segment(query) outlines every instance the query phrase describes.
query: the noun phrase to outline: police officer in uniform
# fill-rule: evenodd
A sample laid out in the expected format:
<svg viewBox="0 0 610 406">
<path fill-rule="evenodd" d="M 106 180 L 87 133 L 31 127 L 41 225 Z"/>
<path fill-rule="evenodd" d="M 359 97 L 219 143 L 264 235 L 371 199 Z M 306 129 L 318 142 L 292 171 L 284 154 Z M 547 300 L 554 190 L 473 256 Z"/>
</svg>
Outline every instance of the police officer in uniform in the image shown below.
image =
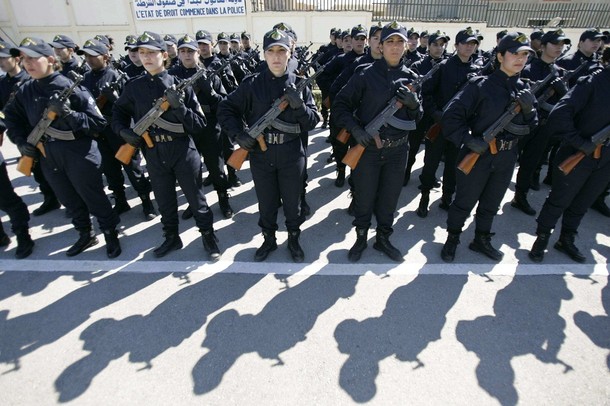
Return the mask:
<svg viewBox="0 0 610 406">
<path fill-rule="evenodd" d="M 198 151 L 202 155 L 209 174 L 209 178 L 218 194 L 219 204 L 224 217 L 230 219 L 233 215 L 233 210 L 230 205 L 228 191 L 229 186 L 226 173 L 224 169 L 225 162 L 222 158 L 220 131 L 216 115 L 218 104 L 226 97 L 226 93 L 218 76 L 207 77 L 203 75 L 193 86 L 193 90 L 208 121 L 200 137 L 195 137 L 195 141 Z M 170 69 L 169 74 L 182 79 L 188 79 L 200 69 L 206 69 L 199 66 L 199 50 L 196 40 L 189 35 L 185 35 L 178 40 L 178 53 L 181 63 Z M 182 215 L 183 219 L 192 217 L 193 210 L 189 208 Z"/>
<path fill-rule="evenodd" d="M 263 44 L 268 69 L 263 72 L 247 77 L 236 91 L 230 94 L 220 105 L 218 111 L 218 118 L 222 128 L 243 148 L 250 151 L 250 167 L 259 204 L 259 225 L 263 231 L 264 242 L 255 253 L 254 261 L 263 261 L 276 247 L 277 215 L 281 199 L 288 232 L 288 248 L 294 262 L 304 261 L 304 253 L 299 243 L 300 227 L 306 217 L 301 213 L 300 200 L 305 168 L 305 153 L 301 139 L 301 132 L 313 129 L 320 120 L 309 88 L 297 93 L 295 87 L 299 80 L 294 73 L 289 72 L 287 68 L 290 57 L 291 40 L 287 33 L 276 28 L 265 34 Z M 265 130 L 264 136 L 268 149 L 264 153 L 259 147 L 257 141 L 244 132 L 244 122 L 248 125 L 252 125 L 267 112 L 276 99 L 284 97 L 290 106 L 280 114 L 272 126 L 277 126 Z"/>
<path fill-rule="evenodd" d="M 357 142 L 366 148 L 357 167 L 351 172 L 356 192 L 353 197 L 355 218 L 352 224 L 356 227 L 357 240 L 349 251 L 348 258 L 352 263 L 358 261 L 367 245 L 367 235 L 374 212 L 377 222 L 375 249 L 381 251 L 394 261 L 401 262 L 403 258 L 399 250 L 390 243 L 389 238 L 393 231 L 392 226 L 397 203 L 402 187 L 402 177 L 396 175 L 404 173 L 408 151 L 408 132 L 415 129 L 417 120 L 421 119 L 422 111 L 417 95 L 409 91 L 406 86 L 417 76 L 402 63 L 402 59 L 408 35 L 405 27 L 394 22 L 383 27 L 381 34 L 383 58 L 356 73 L 338 94 L 333 105 L 333 110 L 339 124 L 348 131 Z M 380 133 L 382 148 L 378 149 L 372 134 L 367 133 L 364 128 L 384 109 L 394 96 L 404 106 L 397 111 Z"/>
<path fill-rule="evenodd" d="M 163 38 L 166 44 L 168 52 L 168 58 L 166 62 L 166 68 L 168 69 L 179 64 L 178 52 L 177 47 L 177 39 L 174 35 L 170 34 L 164 34 Z"/>
<path fill-rule="evenodd" d="M 12 45 L 4 41 L 0 41 L 0 67 L 1 71 L 7 74 L 0 79 L 0 111 L 2 111 L 20 84 L 30 79 L 25 69 L 21 68 L 21 59 L 19 56 L 15 57 L 11 56 L 10 51 Z M 57 209 L 61 206 L 51 187 L 48 183 L 42 172 L 40 165 L 35 165 L 32 171 L 35 179 L 38 184 L 43 195 L 43 203 L 37 208 L 33 210 L 32 215 L 39 216 Z"/>
<path fill-rule="evenodd" d="M 250 72 L 255 72 L 257 65 L 261 62 L 260 59 L 259 51 L 251 47 L 251 35 L 245 31 L 240 34 L 242 48 L 243 52 L 247 54 L 249 59 L 248 68 Z"/>
<path fill-rule="evenodd" d="M 593 75 L 579 79 L 576 86 L 556 104 L 549 117 L 548 124 L 554 132 L 562 136 L 563 140 L 553 163 L 553 185 L 537 219 L 537 237 L 528 256 L 535 262 L 541 262 L 552 231 L 560 217 L 562 217 L 561 235 L 553 247 L 566 254 L 573 260 L 582 263 L 587 259 L 574 244 L 580 222 L 591 205 L 604 190 L 610 181 L 610 142 L 607 138 L 600 147 L 593 142 L 590 137 L 604 128 L 610 126 L 610 118 L 607 99 L 610 91 L 610 64 Z M 558 165 L 577 152 L 584 152 L 584 157 L 567 175 L 561 172 Z M 594 153 L 597 147 L 602 152 L 598 159 Z"/>
<path fill-rule="evenodd" d="M 422 59 L 423 59 L 423 55 L 417 51 L 419 36 L 419 34 L 412 26 L 408 31 L 407 49 L 404 55 L 404 61 L 405 65 L 409 66 L 414 63 Z"/>
<path fill-rule="evenodd" d="M 579 71 L 576 75 L 570 79 L 569 87 L 574 86 L 578 78 L 589 75 L 589 68 L 598 64 L 597 57 L 597 53 L 603 45 L 603 42 L 606 38 L 597 28 L 591 28 L 584 31 L 580 36 L 577 51 L 573 53 L 560 58 L 556 62 L 559 67 L 571 71 L 577 69 L 583 62 L 587 61 L 587 66 Z"/>
<path fill-rule="evenodd" d="M 128 165 L 123 165 L 115 157 L 116 153 L 124 142 L 122 138 L 113 132 L 109 124 L 98 134 L 97 142 L 102 158 L 102 169 L 108 182 L 109 188 L 113 193 L 115 200 L 114 210 L 120 215 L 130 209 L 125 193 L 124 178 L 121 168 L 124 168 L 131 183 L 141 199 L 144 217 L 147 221 L 156 218 L 156 212 L 149 196 L 152 190 L 150 183 L 141 165 L 141 157 L 140 153 L 136 153 Z M 106 120 L 111 123 L 112 107 L 122 89 L 124 84 L 117 71 L 108 66 L 109 58 L 107 47 L 101 42 L 94 39 L 87 40 L 82 48 L 76 52 L 80 55 L 85 55 L 86 60 L 91 69 L 84 76 L 82 84 L 93 95 L 99 108 Z"/>
<path fill-rule="evenodd" d="M 461 162 L 470 151 L 480 155 L 469 175 L 457 170 L 457 184 L 455 200 L 450 205 L 447 222 L 448 238 L 440 254 L 445 263 L 453 261 L 464 223 L 477 203 L 475 236 L 469 248 L 497 261 L 502 259 L 503 253 L 491 246 L 491 227 L 501 201 L 510 183 L 517 158 L 517 140 L 537 125 L 537 117 L 534 97 L 520 79 L 519 74 L 526 64 L 531 50 L 526 34 L 514 32 L 506 34 L 498 44 L 496 57 L 500 65 L 490 76 L 473 78 L 468 85 L 450 102 L 443 114 L 441 125 L 448 140 L 458 146 L 463 144 L 458 156 L 457 162 Z M 489 145 L 481 136 L 513 103 L 518 103 L 520 111 L 511 122 L 494 140 L 497 150 L 495 155 L 490 152 Z"/>
<path fill-rule="evenodd" d="M 133 35 L 126 36 L 126 41 L 125 50 L 128 51 L 128 57 L 129 63 L 125 66 L 124 71 L 127 74 L 128 78 L 134 78 L 144 73 L 145 71 L 144 67 L 139 57 L 137 45 L 137 37 Z"/>
<path fill-rule="evenodd" d="M 109 258 L 117 257 L 121 252 L 116 227 L 120 220 L 118 216 L 113 210 L 103 190 L 101 167 L 101 157 L 93 136 L 103 130 L 106 123 L 89 92 L 83 88 L 77 87 L 68 100 L 64 102 L 57 95 L 72 85 L 70 80 L 54 70 L 55 59 L 53 48 L 42 40 L 37 38 L 25 38 L 18 48 L 11 48 L 11 55 L 16 56 L 21 55 L 25 68 L 33 79 L 22 85 L 16 93 L 12 102 L 5 108 L 6 122 L 9 136 L 18 147 L 22 155 L 38 159 L 46 178 L 60 200 L 72 217 L 72 223 L 80 235 L 76 243 L 65 253 L 69 256 L 73 256 L 98 243 L 91 224 L 90 213 L 96 217 L 106 240 L 106 251 Z M 44 146 L 46 154 L 41 156 L 38 149 L 26 141 L 28 135 L 40 120 L 46 106 L 58 116 L 45 133 Z"/>
<path fill-rule="evenodd" d="M 175 186 L 177 180 L 193 212 L 196 224 L 202 235 L 203 245 L 212 260 L 220 259 L 220 254 L 213 228 L 213 215 L 207 204 L 202 183 L 202 163 L 192 138 L 201 134 L 206 124 L 206 119 L 190 86 L 183 91 L 175 89 L 180 81 L 165 70 L 164 64 L 168 56 L 165 42 L 159 34 L 146 31 L 138 38 L 137 45 L 139 54 L 147 73 L 128 82 L 113 108 L 112 129 L 123 137 L 125 141 L 136 148 L 142 146 L 155 197 L 161 214 L 165 241 L 153 251 L 156 257 L 163 257 L 173 250 L 181 249 L 183 245 L 179 235 L 178 207 Z M 130 129 L 130 123 L 132 119 L 136 122 L 143 117 L 160 97 L 165 97 L 171 107 L 148 129 L 154 145 L 151 149 L 143 143 L 141 138 Z"/>
<path fill-rule="evenodd" d="M 65 35 L 56 35 L 50 45 L 54 48 L 55 54 L 59 60 L 62 68 L 60 73 L 67 76 L 70 71 L 74 71 L 79 74 L 83 74 L 90 69 L 84 62 L 75 56 L 75 54 L 79 47 L 76 44 L 71 38 Z"/>
</svg>

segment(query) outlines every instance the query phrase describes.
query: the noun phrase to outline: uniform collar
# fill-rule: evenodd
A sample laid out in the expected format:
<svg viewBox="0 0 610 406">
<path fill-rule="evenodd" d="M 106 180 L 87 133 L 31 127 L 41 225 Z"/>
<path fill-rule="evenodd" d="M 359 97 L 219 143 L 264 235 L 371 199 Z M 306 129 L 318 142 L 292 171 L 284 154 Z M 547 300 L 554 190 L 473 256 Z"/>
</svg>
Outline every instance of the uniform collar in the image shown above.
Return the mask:
<svg viewBox="0 0 610 406">
<path fill-rule="evenodd" d="M 46 86 L 50 84 L 52 82 L 59 76 L 62 74 L 58 72 L 54 72 L 50 74 L 50 75 L 40 79 L 37 79 L 36 82 L 38 83 L 42 86 Z"/>
<path fill-rule="evenodd" d="M 515 88 L 516 83 L 518 82 L 520 77 L 519 74 L 511 76 L 510 77 L 500 69 L 496 69 L 490 76 L 492 78 L 496 80 L 500 83 L 501 83 L 508 88 L 511 89 Z"/>
</svg>

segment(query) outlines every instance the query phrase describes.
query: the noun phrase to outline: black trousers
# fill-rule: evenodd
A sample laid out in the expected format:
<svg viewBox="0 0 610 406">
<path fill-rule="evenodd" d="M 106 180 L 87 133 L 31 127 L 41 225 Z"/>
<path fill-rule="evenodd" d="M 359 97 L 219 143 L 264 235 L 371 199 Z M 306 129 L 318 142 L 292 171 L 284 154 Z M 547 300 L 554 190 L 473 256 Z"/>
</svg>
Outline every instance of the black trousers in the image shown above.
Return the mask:
<svg viewBox="0 0 610 406">
<path fill-rule="evenodd" d="M 96 217 L 101 231 L 114 230 L 120 220 L 117 214 L 113 210 L 104 190 L 101 167 L 101 157 L 96 143 L 92 138 L 85 137 L 71 141 L 54 140 L 45 142 L 46 158 L 42 156 L 40 162 L 45 176 L 59 200 L 67 209 L 72 217 L 72 223 L 77 230 L 85 230 L 91 227 L 90 213 Z"/>
<path fill-rule="evenodd" d="M 15 193 L 7 172 L 6 162 L 2 162 L 0 165 L 0 209 L 8 214 L 11 224 L 11 228 L 15 233 L 20 230 L 27 230 L 30 217 L 27 206 L 19 196 Z M 1 224 L 0 225 L 0 229 L 2 229 Z"/>
<path fill-rule="evenodd" d="M 442 193 L 445 195 L 453 195 L 456 189 L 456 171 L 458 148 L 451 142 L 445 139 L 441 132 L 434 142 L 426 140 L 426 144 L 423 168 L 419 178 L 421 183 L 420 190 L 425 191 L 429 191 L 434 188 L 436 180 L 436 172 L 444 154 L 444 163 L 442 187 Z"/>
<path fill-rule="evenodd" d="M 192 211 L 195 222 L 200 231 L 213 230 L 213 215 L 208 205 L 205 197 L 202 179 L 202 165 L 200 156 L 191 137 L 186 135 L 169 142 L 158 142 L 152 149 L 145 148 L 144 151 L 153 191 L 158 204 L 164 231 L 176 233 L 179 227 L 177 196 L 175 186 L 177 181 Z"/>
<path fill-rule="evenodd" d="M 226 153 L 223 149 L 223 139 L 221 139 L 221 133 L 220 128 L 216 122 L 213 122 L 209 119 L 208 125 L 196 142 L 197 149 L 203 158 L 211 180 L 215 190 L 222 192 L 226 192 L 229 186 L 225 169 L 225 158 Z"/>
<path fill-rule="evenodd" d="M 543 206 L 537 219 L 539 231 L 548 232 L 554 229 L 558 220 L 562 215 L 562 230 L 576 232 L 583 217 L 592 204 L 604 191 L 610 181 L 610 147 L 602 147 L 602 154 L 600 159 L 595 159 L 591 156 L 586 156 L 568 175 L 564 175 L 558 168 L 559 163 L 578 151 L 570 146 L 561 146 L 552 165 L 553 175 L 553 182 L 551 190 Z"/>
<path fill-rule="evenodd" d="M 277 220 L 280 198 L 284 212 L 287 231 L 298 231 L 305 219 L 300 209 L 300 198 L 303 188 L 305 168 L 305 154 L 300 137 L 296 137 L 290 141 L 280 144 L 269 144 L 266 152 L 256 150 L 250 154 L 250 167 L 259 204 L 259 225 L 263 231 L 274 231 L 278 229 Z"/>
<path fill-rule="evenodd" d="M 458 170 L 456 172 L 456 191 L 455 198 L 450 207 L 447 220 L 447 229 L 451 232 L 460 232 L 474 207 L 478 204 L 475 216 L 476 230 L 487 234 L 491 231 L 493 220 L 499 209 L 502 200 L 510 184 L 517 158 L 517 145 L 510 150 L 499 151 L 494 156 L 488 150 L 482 154 L 468 175 Z M 464 145 L 457 156 L 460 162 L 471 150 Z"/>
</svg>

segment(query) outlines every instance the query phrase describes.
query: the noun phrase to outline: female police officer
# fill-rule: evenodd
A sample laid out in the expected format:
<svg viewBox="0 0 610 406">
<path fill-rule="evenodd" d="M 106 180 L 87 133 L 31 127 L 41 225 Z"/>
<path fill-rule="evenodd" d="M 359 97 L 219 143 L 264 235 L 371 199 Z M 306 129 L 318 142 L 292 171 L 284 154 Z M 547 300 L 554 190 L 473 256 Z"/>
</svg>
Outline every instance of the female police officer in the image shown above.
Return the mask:
<svg viewBox="0 0 610 406">
<path fill-rule="evenodd" d="M 408 132 L 416 128 L 415 121 L 421 119 L 422 111 L 417 95 L 409 91 L 406 86 L 415 79 L 416 75 L 401 63 L 408 35 L 405 27 L 394 22 L 383 27 L 381 35 L 383 57 L 364 69 L 356 73 L 337 95 L 332 107 L 339 126 L 347 129 L 358 143 L 366 148 L 358 166 L 352 172 L 354 183 L 354 211 L 355 217 L 353 224 L 356 228 L 357 238 L 356 242 L 349 252 L 348 259 L 353 262 L 358 261 L 367 245 L 367 235 L 373 212 L 377 218 L 376 241 L 374 248 L 384 253 L 393 260 L 399 262 L 403 260 L 402 254 L 388 241 L 392 231 L 394 214 L 402 186 L 408 151 Z M 378 149 L 373 141 L 373 134 L 369 134 L 363 127 L 370 123 L 387 105 L 394 95 L 403 106 L 396 112 L 389 123 L 381 129 L 380 137 L 384 148 Z"/>
<path fill-rule="evenodd" d="M 93 139 L 94 134 L 102 130 L 106 123 L 89 92 L 82 88 L 77 87 L 68 100 L 64 101 L 57 95 L 72 85 L 72 81 L 54 70 L 56 60 L 50 45 L 38 38 L 25 38 L 18 48 L 11 49 L 11 55 L 16 56 L 21 55 L 25 68 L 33 80 L 24 83 L 16 93 L 13 101 L 5 107 L 6 123 L 11 138 L 17 145 L 22 155 L 39 159 L 38 149 L 26 141 L 29 133 L 41 119 L 46 106 L 58 116 L 46 131 L 44 137 L 45 156 L 39 157 L 44 175 L 59 199 L 71 215 L 74 227 L 79 231 L 80 239 L 65 253 L 69 256 L 73 256 L 98 243 L 91 226 L 90 213 L 97 218 L 100 228 L 104 233 L 108 258 L 114 258 L 122 252 L 115 229 L 120 220 L 118 216 L 113 210 L 103 190 L 100 153 Z"/>
<path fill-rule="evenodd" d="M 218 109 L 218 119 L 221 126 L 241 147 L 252 152 L 250 158 L 250 166 L 259 203 L 259 225 L 262 229 L 265 241 L 255 254 L 255 261 L 262 261 L 277 247 L 275 233 L 277 229 L 277 214 L 281 198 L 288 232 L 288 248 L 294 261 L 303 262 L 304 254 L 299 244 L 300 226 L 305 219 L 300 207 L 300 196 L 302 191 L 305 166 L 305 154 L 300 137 L 301 132 L 313 129 L 320 120 L 310 91 L 307 87 L 300 93 L 296 91 L 295 85 L 299 80 L 294 74 L 287 71 L 287 65 L 290 58 L 290 38 L 286 32 L 275 29 L 265 34 L 263 43 L 267 67 L 263 72 L 245 78 L 241 85 L 222 102 Z M 256 140 L 244 132 L 244 120 L 247 125 L 252 125 L 267 112 L 276 99 L 284 97 L 290 106 L 281 113 L 274 124 L 279 128 L 269 128 L 265 130 L 265 138 L 268 148 L 266 153 L 258 149 Z"/>
<path fill-rule="evenodd" d="M 180 80 L 168 74 L 163 64 L 168 57 L 165 41 L 159 34 L 146 31 L 138 38 L 137 45 L 140 58 L 147 72 L 128 82 L 113 108 L 112 125 L 113 130 L 124 138 L 126 142 L 137 148 L 142 142 L 142 138 L 130 130 L 130 120 L 138 121 L 147 113 L 159 98 L 165 97 L 171 107 L 148 129 L 154 145 L 143 149 L 154 194 L 159 206 L 165 239 L 161 246 L 154 250 L 155 257 L 162 257 L 173 250 L 180 249 L 183 245 L 179 235 L 178 207 L 175 186 L 177 180 L 193 212 L 196 224 L 202 234 L 203 246 L 213 260 L 219 259 L 220 255 L 213 229 L 213 215 L 207 204 L 204 193 L 201 174 L 202 168 L 200 157 L 190 136 L 200 134 L 206 124 L 206 119 L 192 89 L 188 86 L 184 92 L 175 89 Z"/>
<path fill-rule="evenodd" d="M 447 262 L 453 262 L 460 234 L 466 220 L 477 203 L 475 238 L 468 247 L 497 261 L 502 260 L 503 254 L 491 245 L 491 227 L 501 201 L 510 183 L 517 158 L 517 145 L 519 137 L 527 134 L 538 124 L 534 97 L 519 78 L 519 74 L 526 64 L 532 49 L 525 34 L 513 32 L 503 37 L 498 44 L 496 51 L 500 67 L 487 77 L 476 77 L 450 102 L 443 114 L 441 124 L 447 139 L 458 146 L 463 145 L 456 160 L 460 163 L 466 155 L 473 152 L 480 156 L 469 174 L 464 171 L 457 171 L 456 184 L 456 196 L 450 207 L 447 221 L 448 237 L 441 253 L 442 259 Z M 507 126 L 492 140 L 497 150 L 495 154 L 490 151 L 490 145 L 481 136 L 508 109 L 515 109 L 520 106 L 520 110 Z"/>
</svg>

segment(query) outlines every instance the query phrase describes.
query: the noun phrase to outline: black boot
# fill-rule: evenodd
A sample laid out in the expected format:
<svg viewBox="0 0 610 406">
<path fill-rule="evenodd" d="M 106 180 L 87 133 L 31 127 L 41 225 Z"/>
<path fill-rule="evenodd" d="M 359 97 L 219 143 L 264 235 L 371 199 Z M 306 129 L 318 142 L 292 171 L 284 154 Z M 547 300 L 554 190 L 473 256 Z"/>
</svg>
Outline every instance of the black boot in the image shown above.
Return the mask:
<svg viewBox="0 0 610 406">
<path fill-rule="evenodd" d="M 115 258 L 120 255 L 122 251 L 121 248 L 118 237 L 118 232 L 115 230 L 104 230 L 104 236 L 106 243 L 106 249 L 107 255 L 109 259 Z"/>
<path fill-rule="evenodd" d="M 562 231 L 559 240 L 555 243 L 554 248 L 566 254 L 575 261 L 583 264 L 586 260 L 584 256 L 574 244 L 575 237 L 577 233 L 569 231 Z"/>
<path fill-rule="evenodd" d="M 528 254 L 531 260 L 538 263 L 543 261 L 545 250 L 547 248 L 551 233 L 545 232 L 537 232 L 537 238 Z"/>
<path fill-rule="evenodd" d="M 229 202 L 229 196 L 227 192 L 225 190 L 224 192 L 218 191 L 219 206 L 223 215 L 226 219 L 229 219 L 233 217 L 234 212 Z"/>
<path fill-rule="evenodd" d="M 67 257 L 72 257 L 78 255 L 86 249 L 99 243 L 95 235 L 94 231 L 90 228 L 85 229 L 78 230 L 80 235 L 77 241 L 66 253 Z"/>
<path fill-rule="evenodd" d="M 114 194 L 115 204 L 113 208 L 113 209 L 117 215 L 119 215 L 130 210 L 131 208 L 127 201 L 124 190 L 122 191 L 117 191 L 113 192 Z"/>
<path fill-rule="evenodd" d="M 520 210 L 524 213 L 528 215 L 533 216 L 536 214 L 536 210 L 528 203 L 527 198 L 527 193 L 523 191 L 516 190 L 513 200 L 511 202 L 511 206 Z"/>
<path fill-rule="evenodd" d="M 158 247 L 153 250 L 155 257 L 160 258 L 165 256 L 171 251 L 180 249 L 184 246 L 178 233 L 179 232 L 165 232 L 164 235 L 165 239 L 163 243 Z"/>
<path fill-rule="evenodd" d="M 264 237 L 264 241 L 262 245 L 256 250 L 254 258 L 254 262 L 260 262 L 265 260 L 271 252 L 277 249 L 277 245 L 275 231 L 263 231 L 262 233 Z"/>
<path fill-rule="evenodd" d="M 204 248 L 209 255 L 211 260 L 215 261 L 219 259 L 221 255 L 219 248 L 217 244 L 218 240 L 215 235 L 213 230 L 202 231 L 202 239 Z"/>
<path fill-rule="evenodd" d="M 149 196 L 150 195 L 140 195 L 140 198 L 142 202 L 142 207 L 144 216 L 146 221 L 150 221 L 157 217 L 157 213 L 151 200 Z"/>
<path fill-rule="evenodd" d="M 304 262 L 304 253 L 299 243 L 300 229 L 295 231 L 288 231 L 288 248 L 292 257 L 294 262 L 299 263 Z"/>
<path fill-rule="evenodd" d="M 535 191 L 539 191 L 540 189 L 540 174 L 541 170 L 539 167 L 534 173 L 530 182 L 530 189 L 534 190 Z"/>
<path fill-rule="evenodd" d="M 193 217 L 193 213 L 191 209 L 190 205 L 189 205 L 182 214 L 181 218 L 184 220 L 187 220 Z"/>
<path fill-rule="evenodd" d="M 301 214 L 306 217 L 310 215 L 311 213 L 311 209 L 306 200 L 305 194 L 304 191 L 301 195 L 300 204 Z"/>
<path fill-rule="evenodd" d="M 444 262 L 450 263 L 454 261 L 457 246 L 460 242 L 459 237 L 461 233 L 449 232 L 447 239 L 442 249 L 441 253 L 441 257 Z"/>
<path fill-rule="evenodd" d="M 439 208 L 443 210 L 448 211 L 452 202 L 452 195 L 450 194 L 442 194 L 440 201 Z"/>
<path fill-rule="evenodd" d="M 337 171 L 337 177 L 335 181 L 335 186 L 338 187 L 343 187 L 345 182 L 345 168 L 338 168 Z"/>
<path fill-rule="evenodd" d="M 348 254 L 348 260 L 351 262 L 356 262 L 360 260 L 362 252 L 367 248 L 367 240 L 368 228 L 356 228 L 356 233 L 357 237 L 356 241 L 349 251 Z"/>
<path fill-rule="evenodd" d="M 427 217 L 428 213 L 429 198 L 429 194 L 430 192 L 426 190 L 422 190 L 421 192 L 421 196 L 418 208 L 416 212 L 416 213 L 419 217 L 423 218 Z"/>
<path fill-rule="evenodd" d="M 398 262 L 402 262 L 405 260 L 399 250 L 392 245 L 389 240 L 389 236 L 391 235 L 391 232 L 382 232 L 377 229 L 376 237 L 376 241 L 373 246 L 373 248 L 384 253 L 392 260 Z"/>
<path fill-rule="evenodd" d="M 53 210 L 59 209 L 61 206 L 57 198 L 53 195 L 49 196 L 44 196 L 44 200 L 42 204 L 36 209 L 31 213 L 35 216 L 43 215 Z"/>
<path fill-rule="evenodd" d="M 0 224 L 0 247 L 5 247 L 9 245 L 10 245 L 11 241 L 10 237 L 5 233 Z"/>
<path fill-rule="evenodd" d="M 470 243 L 469 248 L 475 252 L 479 252 L 494 260 L 499 261 L 503 258 L 503 253 L 495 248 L 491 245 L 491 238 L 494 234 L 492 233 L 476 231 L 475 229 L 475 236 L 472 242 Z"/>
<path fill-rule="evenodd" d="M 19 230 L 15 230 L 17 241 L 17 248 L 14 256 L 18 259 L 22 259 L 27 257 L 33 252 L 34 242 L 31 237 L 27 228 Z"/>
<path fill-rule="evenodd" d="M 606 195 L 602 194 L 596 200 L 591 207 L 594 210 L 606 217 L 610 217 L 610 208 L 606 205 L 605 200 L 605 196 Z"/>
<path fill-rule="evenodd" d="M 231 187 L 238 187 L 242 185 L 242 183 L 238 177 L 237 178 L 236 172 L 234 168 L 228 167 L 228 182 Z"/>
</svg>

